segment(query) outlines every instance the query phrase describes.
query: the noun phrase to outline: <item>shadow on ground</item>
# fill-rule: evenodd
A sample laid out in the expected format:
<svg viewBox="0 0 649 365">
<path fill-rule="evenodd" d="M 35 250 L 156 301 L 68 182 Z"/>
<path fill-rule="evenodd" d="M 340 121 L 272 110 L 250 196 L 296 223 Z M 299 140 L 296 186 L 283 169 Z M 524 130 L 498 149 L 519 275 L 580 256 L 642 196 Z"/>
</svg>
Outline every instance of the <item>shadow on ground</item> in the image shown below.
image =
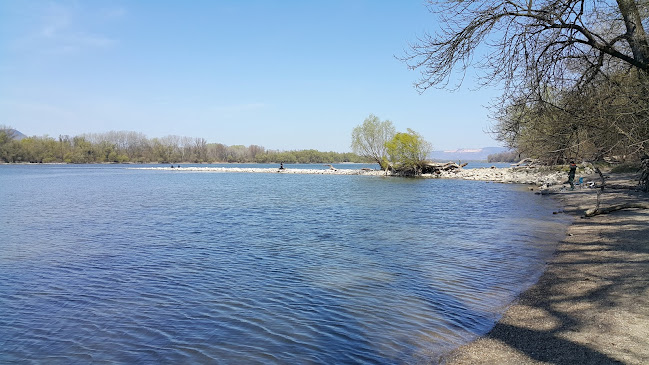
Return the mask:
<svg viewBox="0 0 649 365">
<path fill-rule="evenodd" d="M 490 363 L 495 364 L 547 363 L 556 364 L 614 364 L 618 363 L 649 364 L 649 210 L 625 210 L 587 219 L 577 219 L 569 229 L 567 238 L 559 245 L 556 255 L 537 284 L 522 295 L 490 332 L 480 339 L 460 349 L 447 358 L 447 363 L 456 364 Z M 576 194 L 575 201 L 569 202 L 566 211 L 578 212 L 583 206 L 595 203 L 591 196 Z M 619 203 L 630 197 L 621 193 L 619 197 L 607 196 L 603 204 Z"/>
</svg>

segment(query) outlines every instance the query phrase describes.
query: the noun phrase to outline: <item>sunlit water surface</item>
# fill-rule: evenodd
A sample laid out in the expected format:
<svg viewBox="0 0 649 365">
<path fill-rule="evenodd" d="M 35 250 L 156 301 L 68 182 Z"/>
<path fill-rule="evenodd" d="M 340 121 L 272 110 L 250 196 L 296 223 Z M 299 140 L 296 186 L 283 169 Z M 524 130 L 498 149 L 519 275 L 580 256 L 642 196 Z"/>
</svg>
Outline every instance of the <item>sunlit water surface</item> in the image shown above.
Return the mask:
<svg viewBox="0 0 649 365">
<path fill-rule="evenodd" d="M 102 362 L 139 363 L 221 363 L 226 364 L 293 363 L 401 363 L 436 362 L 441 354 L 489 330 L 505 308 L 518 293 L 535 281 L 565 228 L 565 218 L 552 215 L 553 202 L 515 186 L 468 181 L 350 176 L 178 172 L 131 170 L 121 166 L 4 166 L 0 168 L 0 362 L 73 363 Z"/>
</svg>

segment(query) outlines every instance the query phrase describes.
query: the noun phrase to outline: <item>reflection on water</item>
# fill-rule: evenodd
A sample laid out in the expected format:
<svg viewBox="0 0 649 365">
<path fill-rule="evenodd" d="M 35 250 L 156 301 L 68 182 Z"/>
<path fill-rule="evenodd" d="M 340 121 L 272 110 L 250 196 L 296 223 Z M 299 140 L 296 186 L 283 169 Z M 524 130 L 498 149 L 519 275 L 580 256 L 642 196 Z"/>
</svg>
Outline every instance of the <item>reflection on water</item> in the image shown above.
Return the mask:
<svg viewBox="0 0 649 365">
<path fill-rule="evenodd" d="M 0 212 L 0 362 L 96 362 L 347 363 L 407 363 L 435 360 L 442 352 L 488 330 L 505 307 L 521 290 L 537 278 L 565 223 L 552 214 L 552 202 L 509 186 L 479 182 L 346 176 L 251 174 L 184 174 L 155 171 L 128 170 L 117 166 L 63 166 L 0 166 L 3 208 Z"/>
</svg>

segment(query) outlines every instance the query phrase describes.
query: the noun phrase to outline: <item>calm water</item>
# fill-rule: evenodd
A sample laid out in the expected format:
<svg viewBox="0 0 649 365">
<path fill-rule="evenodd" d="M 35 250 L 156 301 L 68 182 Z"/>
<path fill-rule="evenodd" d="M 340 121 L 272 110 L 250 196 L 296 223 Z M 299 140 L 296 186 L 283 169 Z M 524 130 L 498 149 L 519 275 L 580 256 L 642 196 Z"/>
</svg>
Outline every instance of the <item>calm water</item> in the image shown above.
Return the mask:
<svg viewBox="0 0 649 365">
<path fill-rule="evenodd" d="M 507 304 L 539 275 L 563 229 L 566 222 L 551 214 L 554 202 L 510 185 L 481 182 L 349 176 L 219 173 L 186 173 L 127 169 L 123 166 L 4 166 L 0 168 L 0 362 L 71 363 L 105 362 L 136 363 L 212 363 L 235 364 L 274 363 L 359 363 L 378 364 L 433 362 L 445 351 L 489 330 Z"/>
</svg>

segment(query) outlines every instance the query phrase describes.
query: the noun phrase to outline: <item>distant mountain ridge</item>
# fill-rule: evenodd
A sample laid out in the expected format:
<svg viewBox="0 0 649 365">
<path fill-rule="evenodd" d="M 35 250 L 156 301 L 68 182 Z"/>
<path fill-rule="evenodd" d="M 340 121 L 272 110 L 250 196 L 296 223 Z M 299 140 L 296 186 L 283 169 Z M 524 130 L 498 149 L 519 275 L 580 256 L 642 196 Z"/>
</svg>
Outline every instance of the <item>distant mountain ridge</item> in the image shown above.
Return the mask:
<svg viewBox="0 0 649 365">
<path fill-rule="evenodd" d="M 14 140 L 21 140 L 25 138 L 27 138 L 27 136 L 15 129 L 10 129 L 12 128 L 6 129 L 7 128 L 3 129 L 0 129 L 0 131 L 2 131 L 6 132 L 6 134 Z"/>
<path fill-rule="evenodd" d="M 472 160 L 481 161 L 485 161 L 489 155 L 508 151 L 508 149 L 503 147 L 482 147 L 484 148 L 469 149 L 465 148 L 454 150 L 434 151 L 430 153 L 430 158 L 434 160 L 447 161 L 455 161 L 459 160 L 466 161 Z"/>
</svg>

